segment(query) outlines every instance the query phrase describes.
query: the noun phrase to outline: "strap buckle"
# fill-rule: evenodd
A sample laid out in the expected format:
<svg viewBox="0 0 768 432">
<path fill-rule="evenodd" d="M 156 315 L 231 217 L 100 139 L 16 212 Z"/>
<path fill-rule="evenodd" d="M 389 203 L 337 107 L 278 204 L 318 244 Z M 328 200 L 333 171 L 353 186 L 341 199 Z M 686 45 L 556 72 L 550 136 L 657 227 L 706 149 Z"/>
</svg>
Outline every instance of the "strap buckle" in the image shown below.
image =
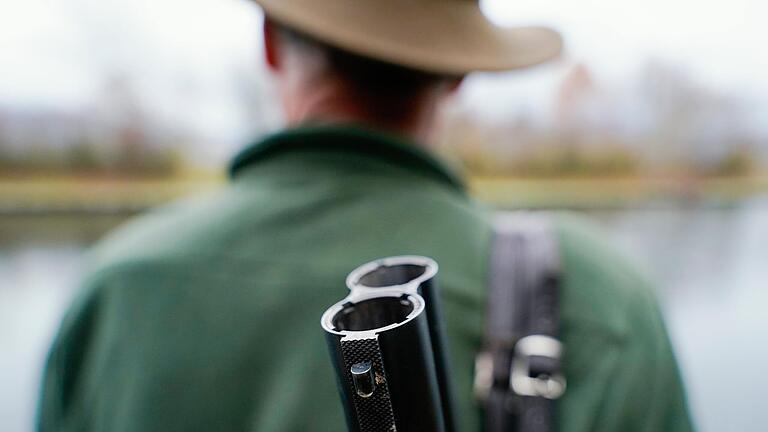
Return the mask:
<svg viewBox="0 0 768 432">
<path fill-rule="evenodd" d="M 515 345 L 513 358 L 510 366 L 509 387 L 515 394 L 522 396 L 541 397 L 552 400 L 560 398 L 567 388 L 567 380 L 557 367 L 550 370 L 538 370 L 532 373 L 531 357 L 542 357 L 558 363 L 561 358 L 563 350 L 562 343 L 555 338 L 543 335 L 532 335 L 521 338 Z M 474 393 L 475 399 L 481 402 L 486 401 L 494 384 L 493 370 L 494 366 L 493 355 L 487 351 L 481 351 L 476 357 L 475 362 Z"/>
<path fill-rule="evenodd" d="M 542 357 L 558 363 L 561 358 L 563 349 L 561 342 L 553 337 L 542 335 L 530 335 L 522 338 L 516 343 L 513 360 L 511 366 L 509 383 L 511 388 L 517 395 L 524 396 L 541 397 L 552 400 L 558 399 L 565 391 L 567 384 L 565 377 L 556 367 L 551 370 L 535 371 L 532 374 L 531 357 Z"/>
</svg>

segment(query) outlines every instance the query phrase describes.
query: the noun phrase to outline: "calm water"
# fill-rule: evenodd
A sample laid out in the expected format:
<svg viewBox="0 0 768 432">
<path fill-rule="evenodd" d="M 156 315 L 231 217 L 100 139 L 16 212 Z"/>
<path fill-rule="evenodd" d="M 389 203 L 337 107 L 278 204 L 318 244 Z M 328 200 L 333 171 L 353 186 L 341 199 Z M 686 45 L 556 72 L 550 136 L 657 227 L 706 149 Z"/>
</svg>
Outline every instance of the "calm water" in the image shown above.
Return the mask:
<svg viewBox="0 0 768 432">
<path fill-rule="evenodd" d="M 768 410 L 764 409 L 762 389 L 768 388 L 768 379 L 761 369 L 768 361 L 768 259 L 768 197 L 752 199 L 728 208 L 694 205 L 594 212 L 590 215 L 609 232 L 618 246 L 659 282 L 659 294 L 689 389 L 691 403 L 701 431 L 761 431 L 768 422 Z M 0 430 L 10 432 L 31 430 L 39 374 L 47 345 L 83 270 L 85 249 L 106 231 L 120 222 L 119 218 L 100 217 L 85 219 L 56 217 L 29 219 L 0 218 L 0 405 Z"/>
</svg>

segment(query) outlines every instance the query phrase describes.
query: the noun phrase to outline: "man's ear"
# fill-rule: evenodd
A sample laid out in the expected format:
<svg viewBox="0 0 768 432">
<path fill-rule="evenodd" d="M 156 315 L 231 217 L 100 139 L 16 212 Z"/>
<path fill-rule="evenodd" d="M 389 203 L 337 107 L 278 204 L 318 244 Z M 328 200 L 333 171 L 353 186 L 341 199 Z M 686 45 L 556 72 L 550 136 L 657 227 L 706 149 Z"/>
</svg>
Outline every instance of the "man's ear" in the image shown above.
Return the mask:
<svg viewBox="0 0 768 432">
<path fill-rule="evenodd" d="M 280 68 L 280 62 L 278 45 L 279 43 L 279 38 L 277 26 L 269 18 L 265 17 L 263 25 L 263 32 L 264 52 L 265 60 L 269 68 L 273 71 L 278 71 Z"/>
</svg>

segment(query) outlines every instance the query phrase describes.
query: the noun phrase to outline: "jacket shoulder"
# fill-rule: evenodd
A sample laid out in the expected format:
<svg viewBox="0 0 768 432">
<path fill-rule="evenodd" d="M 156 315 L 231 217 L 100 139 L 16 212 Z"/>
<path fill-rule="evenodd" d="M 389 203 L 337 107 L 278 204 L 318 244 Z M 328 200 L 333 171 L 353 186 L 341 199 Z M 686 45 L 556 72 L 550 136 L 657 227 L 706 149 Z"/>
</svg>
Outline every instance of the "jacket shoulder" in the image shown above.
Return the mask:
<svg viewBox="0 0 768 432">
<path fill-rule="evenodd" d="M 210 194 L 186 198 L 161 206 L 130 220 L 111 232 L 90 251 L 89 269 L 91 273 L 101 272 L 128 264 L 147 262 L 182 261 L 202 259 L 215 252 L 215 245 L 221 243 L 227 236 L 233 220 L 237 219 L 241 206 L 230 187 Z"/>
<path fill-rule="evenodd" d="M 580 216 L 568 213 L 560 213 L 555 216 L 556 233 L 559 243 L 564 277 L 563 308 L 562 312 L 564 320 L 588 326 L 598 326 L 619 339 L 627 338 L 631 324 L 627 319 L 641 309 L 649 313 L 655 312 L 656 304 L 653 285 L 648 277 L 630 260 L 608 240 L 609 235 L 595 224 Z"/>
</svg>

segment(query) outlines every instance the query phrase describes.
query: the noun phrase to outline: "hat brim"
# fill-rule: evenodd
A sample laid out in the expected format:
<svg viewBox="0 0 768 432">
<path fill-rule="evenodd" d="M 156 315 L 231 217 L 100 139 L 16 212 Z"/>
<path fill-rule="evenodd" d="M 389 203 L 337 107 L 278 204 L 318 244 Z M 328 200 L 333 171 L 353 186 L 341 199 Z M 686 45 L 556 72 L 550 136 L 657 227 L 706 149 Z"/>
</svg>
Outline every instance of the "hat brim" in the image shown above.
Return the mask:
<svg viewBox="0 0 768 432">
<path fill-rule="evenodd" d="M 482 13 L 477 3 L 470 0 L 255 0 L 270 18 L 336 47 L 364 56 L 428 72 L 452 75 L 461 75 L 474 71 L 502 71 L 533 66 L 557 57 L 562 52 L 562 39 L 556 31 L 545 27 L 521 27 L 507 28 L 494 25 Z"/>
</svg>

